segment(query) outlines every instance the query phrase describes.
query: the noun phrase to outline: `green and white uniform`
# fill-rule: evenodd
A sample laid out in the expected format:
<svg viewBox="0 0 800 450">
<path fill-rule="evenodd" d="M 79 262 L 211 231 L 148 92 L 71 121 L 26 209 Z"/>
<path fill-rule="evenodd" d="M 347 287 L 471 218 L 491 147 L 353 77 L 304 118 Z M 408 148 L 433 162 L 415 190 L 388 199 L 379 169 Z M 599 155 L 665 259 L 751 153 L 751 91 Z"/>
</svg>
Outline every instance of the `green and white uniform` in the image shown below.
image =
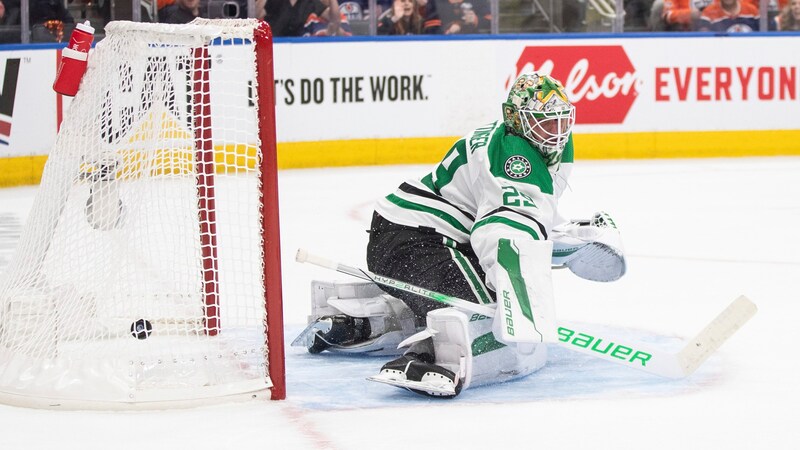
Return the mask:
<svg viewBox="0 0 800 450">
<path fill-rule="evenodd" d="M 497 302 L 493 318 L 448 307 L 403 289 L 385 288 L 386 292 L 404 302 L 414 313 L 416 326 L 426 328 L 403 341 L 410 346 L 403 356 L 384 365 L 378 375 L 369 379 L 435 396 L 454 396 L 469 386 L 508 380 L 530 374 L 546 364 L 547 343 L 557 341 L 551 271 L 552 237 L 562 233 L 553 227 L 564 222 L 557 213 L 558 199 L 566 188 L 574 154 L 571 130 L 576 113 L 559 82 L 548 75 L 522 74 L 513 84 L 503 108 L 503 120 L 479 127 L 457 141 L 430 174 L 402 183 L 396 191 L 377 202 L 366 253 L 369 271 L 453 297 L 480 303 Z"/>
<path fill-rule="evenodd" d="M 558 162 L 548 166 L 541 152 L 529 141 L 518 135 L 508 132 L 502 120 L 477 128 L 457 141 L 433 171 L 421 178 L 405 182 L 393 193 L 380 200 L 375 211 L 388 221 L 405 226 L 432 228 L 439 234 L 460 244 L 469 245 L 478 257 L 491 289 L 492 272 L 496 265 L 498 241 L 502 238 L 545 240 L 558 220 L 557 209 L 558 199 L 564 190 L 573 164 L 573 143 L 571 134 Z"/>
</svg>

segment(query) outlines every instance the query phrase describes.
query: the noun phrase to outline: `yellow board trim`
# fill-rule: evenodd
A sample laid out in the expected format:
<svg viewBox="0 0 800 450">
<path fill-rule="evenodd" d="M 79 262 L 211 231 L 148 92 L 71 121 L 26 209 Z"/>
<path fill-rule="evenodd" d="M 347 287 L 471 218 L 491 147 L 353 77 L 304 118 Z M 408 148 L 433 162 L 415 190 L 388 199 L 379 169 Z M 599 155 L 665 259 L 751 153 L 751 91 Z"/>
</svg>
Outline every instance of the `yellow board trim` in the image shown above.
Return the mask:
<svg viewBox="0 0 800 450">
<path fill-rule="evenodd" d="M 645 159 L 678 158 L 750 157 L 759 156 L 781 156 L 800 155 L 800 130 L 756 130 L 748 131 L 662 132 L 591 134 L 574 135 L 576 160 L 595 159 Z"/>
<path fill-rule="evenodd" d="M 574 136 L 576 160 L 624 159 L 696 158 L 800 155 L 800 130 L 768 130 L 764 131 L 665 132 L 578 134 Z M 279 169 L 366 165 L 417 164 L 438 162 L 459 137 L 438 137 L 433 138 L 385 139 L 284 143 L 278 143 L 278 155 Z"/>
<path fill-rule="evenodd" d="M 800 155 L 800 130 L 763 130 L 752 131 L 657 132 L 584 134 L 575 134 L 576 160 L 617 159 L 702 158 L 721 157 L 772 156 Z M 437 163 L 459 137 L 375 139 L 278 143 L 278 164 L 280 169 Z M 39 183 L 47 155 L 0 158 L 0 187 L 5 187 Z M 229 158 L 250 159 L 254 150 L 245 145 L 240 148 L 227 148 L 223 155 L 216 155 L 217 165 Z M 249 167 L 255 164 L 252 160 L 245 163 Z"/>
<path fill-rule="evenodd" d="M 4 158 L 0 158 L 0 187 L 9 187 L 23 185 L 34 185 L 40 182 L 42 172 L 47 159 L 46 155 Z"/>
<path fill-rule="evenodd" d="M 431 138 L 371 139 L 332 141 L 278 143 L 278 165 L 280 169 L 299 168 L 356 166 L 410 164 L 432 163 L 438 161 L 450 148 L 459 137 L 436 137 Z"/>
</svg>

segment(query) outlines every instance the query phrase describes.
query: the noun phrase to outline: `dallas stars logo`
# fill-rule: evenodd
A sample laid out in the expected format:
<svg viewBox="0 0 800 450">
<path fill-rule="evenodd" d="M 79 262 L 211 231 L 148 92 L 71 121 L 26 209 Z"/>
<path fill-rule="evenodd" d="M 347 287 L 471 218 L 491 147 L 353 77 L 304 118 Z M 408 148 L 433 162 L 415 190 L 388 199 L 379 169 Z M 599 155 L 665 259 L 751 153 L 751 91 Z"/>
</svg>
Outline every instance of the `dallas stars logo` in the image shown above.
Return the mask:
<svg viewBox="0 0 800 450">
<path fill-rule="evenodd" d="M 515 155 L 507 159 L 504 166 L 506 175 L 513 179 L 520 179 L 528 176 L 531 172 L 531 165 L 525 157 L 519 155 Z"/>
</svg>

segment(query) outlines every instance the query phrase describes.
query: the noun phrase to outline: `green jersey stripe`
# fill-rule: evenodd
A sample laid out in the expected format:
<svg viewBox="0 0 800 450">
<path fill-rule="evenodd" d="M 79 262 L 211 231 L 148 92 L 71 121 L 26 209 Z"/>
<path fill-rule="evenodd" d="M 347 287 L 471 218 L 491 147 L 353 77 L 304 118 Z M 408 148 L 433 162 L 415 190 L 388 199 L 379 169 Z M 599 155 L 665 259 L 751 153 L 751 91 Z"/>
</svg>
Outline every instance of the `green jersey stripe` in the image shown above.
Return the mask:
<svg viewBox="0 0 800 450">
<path fill-rule="evenodd" d="M 389 194 L 386 199 L 398 206 L 405 209 L 418 211 L 427 213 L 439 218 L 463 233 L 469 234 L 469 230 L 454 217 L 440 210 L 416 203 L 411 202 L 403 199 L 394 194 Z"/>
<path fill-rule="evenodd" d="M 483 219 L 475 223 L 475 224 L 472 228 L 472 232 L 483 226 L 491 224 L 502 224 L 519 230 L 529 234 L 533 237 L 534 240 L 540 240 L 539 234 L 532 228 L 519 222 L 500 216 L 491 216 Z"/>
</svg>

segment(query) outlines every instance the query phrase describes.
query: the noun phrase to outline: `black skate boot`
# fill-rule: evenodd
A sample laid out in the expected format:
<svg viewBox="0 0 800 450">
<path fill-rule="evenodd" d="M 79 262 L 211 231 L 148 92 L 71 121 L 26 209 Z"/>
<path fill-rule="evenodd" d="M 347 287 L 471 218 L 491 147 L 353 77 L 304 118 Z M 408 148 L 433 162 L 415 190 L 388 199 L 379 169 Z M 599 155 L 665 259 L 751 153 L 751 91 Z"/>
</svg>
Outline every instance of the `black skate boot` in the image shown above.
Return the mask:
<svg viewBox="0 0 800 450">
<path fill-rule="evenodd" d="M 462 386 L 460 379 L 451 371 L 435 364 L 433 356 L 427 353 L 417 353 L 409 352 L 398 358 L 385 364 L 378 375 L 367 378 L 370 380 L 401 387 L 421 395 L 443 398 L 453 398 L 460 393 Z"/>
<path fill-rule="evenodd" d="M 308 347 L 308 351 L 313 354 L 317 354 L 333 346 L 344 346 L 357 344 L 368 340 L 371 332 L 371 327 L 368 318 L 351 317 L 343 314 L 338 315 L 324 316 L 317 320 L 318 329 L 315 333 L 313 339 L 313 343 Z"/>
</svg>

